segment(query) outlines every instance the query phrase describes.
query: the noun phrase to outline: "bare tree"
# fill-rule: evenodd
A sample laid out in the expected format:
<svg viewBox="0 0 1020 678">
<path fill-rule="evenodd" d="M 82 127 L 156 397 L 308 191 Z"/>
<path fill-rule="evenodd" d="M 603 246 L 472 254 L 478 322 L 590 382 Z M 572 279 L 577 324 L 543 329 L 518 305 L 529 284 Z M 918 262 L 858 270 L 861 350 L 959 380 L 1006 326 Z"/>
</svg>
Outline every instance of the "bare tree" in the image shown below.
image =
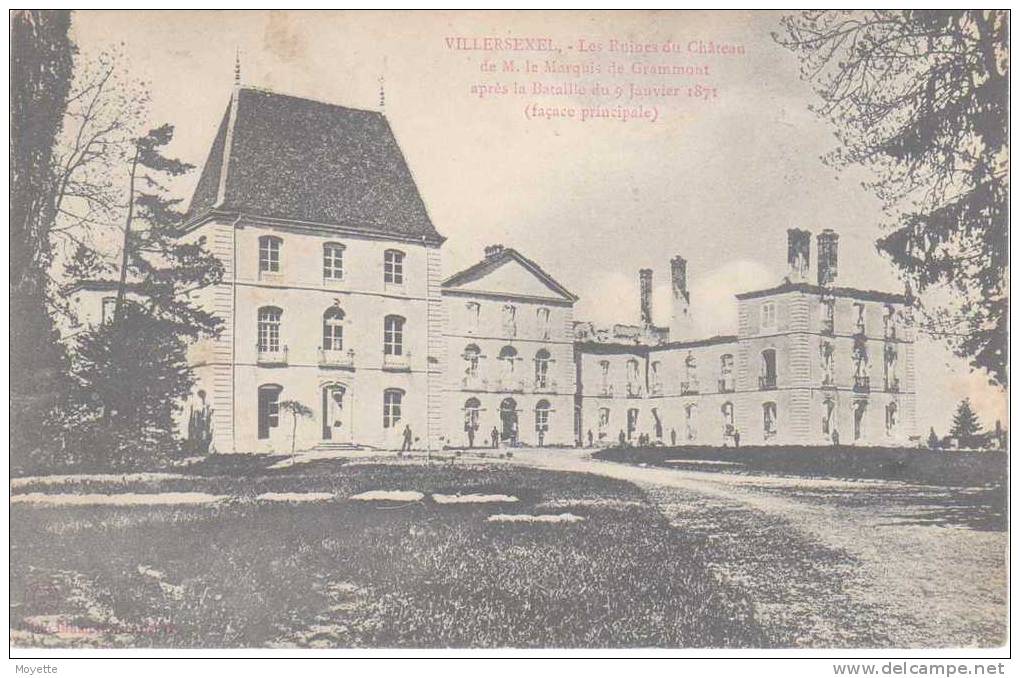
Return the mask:
<svg viewBox="0 0 1020 678">
<path fill-rule="evenodd" d="M 875 173 L 876 180 L 866 184 L 884 203 L 888 232 L 876 245 L 923 295 L 922 322 L 925 330 L 945 340 L 956 353 L 988 372 L 993 383 L 1007 383 L 1008 266 L 1008 10 L 871 10 L 867 11 L 807 11 L 784 17 L 777 41 L 802 56 L 802 76 L 813 83 L 822 103 L 812 109 L 833 123 L 841 146 L 822 159 L 833 166 L 865 165 Z"/>
</svg>

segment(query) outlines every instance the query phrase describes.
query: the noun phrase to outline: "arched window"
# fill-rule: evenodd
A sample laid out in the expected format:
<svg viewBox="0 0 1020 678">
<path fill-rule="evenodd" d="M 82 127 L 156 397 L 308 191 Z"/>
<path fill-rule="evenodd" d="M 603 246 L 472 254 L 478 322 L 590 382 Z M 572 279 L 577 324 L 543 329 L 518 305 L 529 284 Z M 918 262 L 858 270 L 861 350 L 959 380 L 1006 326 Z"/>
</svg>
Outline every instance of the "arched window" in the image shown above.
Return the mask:
<svg viewBox="0 0 1020 678">
<path fill-rule="evenodd" d="M 515 372 L 518 355 L 517 350 L 511 346 L 506 346 L 501 349 L 498 358 L 501 364 L 501 375 L 504 382 L 504 386 L 510 386 Z"/>
<path fill-rule="evenodd" d="M 891 435 L 894 431 L 898 422 L 898 407 L 896 402 L 891 402 L 886 405 L 885 412 L 885 423 L 886 433 Z"/>
<path fill-rule="evenodd" d="M 384 428 L 393 428 L 400 422 L 402 413 L 402 402 L 404 395 L 404 390 L 393 388 L 389 388 L 384 391 L 383 406 L 383 424 Z"/>
<path fill-rule="evenodd" d="M 549 416 L 551 408 L 549 401 L 543 399 L 538 401 L 535 408 L 535 430 L 539 433 L 544 433 L 548 431 L 549 425 Z"/>
<path fill-rule="evenodd" d="M 777 432 L 777 406 L 775 402 L 766 402 L 762 404 L 763 416 L 763 433 L 765 439 L 769 439 L 775 436 Z"/>
<path fill-rule="evenodd" d="M 551 358 L 549 351 L 545 349 L 541 349 L 536 352 L 535 359 L 535 388 L 540 389 L 544 389 L 549 388 L 550 383 L 549 378 L 549 369 Z"/>
<path fill-rule="evenodd" d="M 275 236 L 266 235 L 259 238 L 259 269 L 260 273 L 278 273 L 280 270 L 280 264 L 281 260 L 280 255 L 282 240 Z"/>
<path fill-rule="evenodd" d="M 723 354 L 720 358 L 720 370 L 719 391 L 725 393 L 735 391 L 735 384 L 733 370 L 734 360 L 732 354 Z"/>
<path fill-rule="evenodd" d="M 823 400 L 822 419 L 821 429 L 823 435 L 831 436 L 834 429 L 834 416 L 836 408 L 836 404 L 834 399 L 830 397 Z"/>
<path fill-rule="evenodd" d="M 759 380 L 759 388 L 762 390 L 774 390 L 777 386 L 777 373 L 776 350 L 769 348 L 761 352 L 761 362 Z"/>
<path fill-rule="evenodd" d="M 865 424 L 865 417 L 868 403 L 867 400 L 861 399 L 853 401 L 853 441 L 860 441 L 863 436 Z"/>
<path fill-rule="evenodd" d="M 277 307 L 267 306 L 258 308 L 258 331 L 257 348 L 260 353 L 271 353 L 280 351 L 280 333 L 282 310 Z"/>
<path fill-rule="evenodd" d="M 476 431 L 480 428 L 479 420 L 481 405 L 480 401 L 476 398 L 472 397 L 467 400 L 464 405 L 464 413 L 465 431 Z"/>
<path fill-rule="evenodd" d="M 685 421 L 686 437 L 688 441 L 694 441 L 697 437 L 697 404 L 691 403 L 684 407 L 685 415 Z"/>
<path fill-rule="evenodd" d="M 339 243 L 325 243 L 323 246 L 323 275 L 325 280 L 342 280 L 344 273 L 343 258 L 345 246 Z"/>
<path fill-rule="evenodd" d="M 327 351 L 343 351 L 343 326 L 345 315 L 342 309 L 337 306 L 332 306 L 325 311 L 323 315 L 323 343 L 322 348 Z"/>
<path fill-rule="evenodd" d="M 404 253 L 400 251 L 391 249 L 384 252 L 384 280 L 385 284 L 402 285 L 404 282 Z"/>
<path fill-rule="evenodd" d="M 258 415 L 258 439 L 269 439 L 270 429 L 279 427 L 279 397 L 282 391 L 282 386 L 275 384 L 267 384 L 258 387 L 257 411 Z"/>
<path fill-rule="evenodd" d="M 385 317 L 384 322 L 384 355 L 397 356 L 403 355 L 403 337 L 405 321 L 403 317 L 395 315 L 390 315 Z"/>
<path fill-rule="evenodd" d="M 469 378 L 474 378 L 478 376 L 481 352 L 478 346 L 474 344 L 470 344 L 465 347 L 463 355 L 465 362 L 465 376 Z"/>
<path fill-rule="evenodd" d="M 733 436 L 735 433 L 735 417 L 734 406 L 732 402 L 726 401 L 721 407 L 721 412 L 723 427 L 723 433 L 724 437 Z"/>
</svg>

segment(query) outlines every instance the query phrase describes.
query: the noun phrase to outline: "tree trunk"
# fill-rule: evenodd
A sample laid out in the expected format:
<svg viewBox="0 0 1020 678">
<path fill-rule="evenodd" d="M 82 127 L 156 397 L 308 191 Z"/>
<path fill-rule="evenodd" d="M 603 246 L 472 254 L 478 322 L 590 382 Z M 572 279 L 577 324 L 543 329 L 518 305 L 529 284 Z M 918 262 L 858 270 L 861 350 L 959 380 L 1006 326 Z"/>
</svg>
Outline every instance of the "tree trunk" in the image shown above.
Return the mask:
<svg viewBox="0 0 1020 678">
<path fill-rule="evenodd" d="M 120 320 L 122 308 L 126 292 L 128 262 L 129 258 L 128 248 L 133 217 L 134 197 L 134 185 L 139 156 L 139 149 L 136 141 L 136 147 L 130 170 L 129 189 L 126 221 L 125 225 L 122 256 L 114 315 L 115 320 Z"/>
</svg>

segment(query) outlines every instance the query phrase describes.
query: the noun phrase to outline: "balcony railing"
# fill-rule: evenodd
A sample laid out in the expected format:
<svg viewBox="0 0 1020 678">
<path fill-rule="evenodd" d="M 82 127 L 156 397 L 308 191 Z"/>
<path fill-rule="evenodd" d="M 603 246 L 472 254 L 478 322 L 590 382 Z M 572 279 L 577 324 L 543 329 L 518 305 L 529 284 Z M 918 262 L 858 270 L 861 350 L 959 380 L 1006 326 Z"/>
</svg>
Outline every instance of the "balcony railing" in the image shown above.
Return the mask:
<svg viewBox="0 0 1020 678">
<path fill-rule="evenodd" d="M 718 388 L 719 392 L 724 393 L 730 393 L 735 391 L 735 381 L 731 378 L 722 378 L 718 380 Z"/>
<path fill-rule="evenodd" d="M 410 366 L 411 354 L 408 352 L 398 354 L 384 354 L 383 359 L 383 368 L 391 370 L 409 370 Z"/>
<path fill-rule="evenodd" d="M 827 373 L 823 375 L 821 385 L 825 388 L 835 388 L 836 386 L 834 375 Z"/>
<path fill-rule="evenodd" d="M 601 384 L 599 391 L 599 395 L 608 397 L 612 397 L 614 393 L 613 385 L 609 384 Z"/>
<path fill-rule="evenodd" d="M 348 351 L 319 348 L 319 366 L 325 368 L 350 369 L 354 368 L 354 351 L 350 348 Z"/>
<path fill-rule="evenodd" d="M 627 397 L 633 398 L 637 398 L 643 396 L 643 389 L 640 384 L 632 383 L 627 383 Z"/>
<path fill-rule="evenodd" d="M 821 334 L 828 336 L 834 336 L 834 323 L 832 319 L 825 320 L 823 319 L 821 326 Z"/>
<path fill-rule="evenodd" d="M 775 390 L 777 387 L 777 382 L 776 375 L 763 375 L 759 377 L 759 390 Z"/>
<path fill-rule="evenodd" d="M 690 395 L 699 393 L 699 384 L 697 380 L 689 380 L 687 381 L 682 381 L 680 384 L 680 390 L 682 395 Z"/>
<path fill-rule="evenodd" d="M 651 395 L 662 395 L 663 391 L 663 384 L 660 382 L 656 382 L 651 384 L 649 391 Z"/>
<path fill-rule="evenodd" d="M 274 348 L 257 345 L 257 364 L 261 366 L 283 366 L 287 365 L 288 349 L 286 345 Z"/>
<path fill-rule="evenodd" d="M 870 392 L 870 377 L 866 375 L 855 375 L 854 380 L 853 391 L 864 393 Z"/>
<path fill-rule="evenodd" d="M 885 390 L 888 392 L 898 393 L 900 390 L 900 379 L 897 377 L 893 377 L 891 378 L 887 378 L 885 384 Z"/>
</svg>

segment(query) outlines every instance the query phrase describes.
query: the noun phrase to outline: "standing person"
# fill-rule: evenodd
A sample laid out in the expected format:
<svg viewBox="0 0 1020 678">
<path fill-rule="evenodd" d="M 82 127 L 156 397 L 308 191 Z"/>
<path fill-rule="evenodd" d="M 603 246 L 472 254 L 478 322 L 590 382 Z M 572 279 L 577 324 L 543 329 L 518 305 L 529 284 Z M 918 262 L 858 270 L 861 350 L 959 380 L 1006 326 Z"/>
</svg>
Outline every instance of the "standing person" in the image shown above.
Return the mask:
<svg viewBox="0 0 1020 678">
<path fill-rule="evenodd" d="M 739 448 L 740 444 L 740 434 L 739 429 L 735 429 L 733 434 L 734 440 L 735 448 Z"/>
<path fill-rule="evenodd" d="M 620 446 L 623 447 L 626 445 L 626 437 L 624 431 L 621 429 L 618 437 Z"/>
<path fill-rule="evenodd" d="M 670 434 L 671 446 L 675 447 L 677 443 L 677 434 L 675 428 L 671 429 Z"/>
<path fill-rule="evenodd" d="M 593 447 L 594 441 L 593 433 L 591 429 L 589 429 L 587 433 L 588 448 L 589 447 Z"/>
<path fill-rule="evenodd" d="M 498 447 L 499 435 L 498 429 L 494 426 L 493 427 L 490 434 L 492 448 L 494 449 Z"/>
<path fill-rule="evenodd" d="M 402 436 L 403 440 L 401 448 L 401 452 L 407 451 L 411 451 L 412 439 L 412 432 L 410 428 L 409 424 L 406 424 Z"/>
<path fill-rule="evenodd" d="M 468 445 L 469 449 L 473 449 L 474 445 L 475 433 L 475 426 L 469 421 L 466 426 L 468 439 Z"/>
<path fill-rule="evenodd" d="M 839 446 L 839 435 L 838 431 L 834 427 L 832 434 L 832 442 L 833 446 Z"/>
</svg>

